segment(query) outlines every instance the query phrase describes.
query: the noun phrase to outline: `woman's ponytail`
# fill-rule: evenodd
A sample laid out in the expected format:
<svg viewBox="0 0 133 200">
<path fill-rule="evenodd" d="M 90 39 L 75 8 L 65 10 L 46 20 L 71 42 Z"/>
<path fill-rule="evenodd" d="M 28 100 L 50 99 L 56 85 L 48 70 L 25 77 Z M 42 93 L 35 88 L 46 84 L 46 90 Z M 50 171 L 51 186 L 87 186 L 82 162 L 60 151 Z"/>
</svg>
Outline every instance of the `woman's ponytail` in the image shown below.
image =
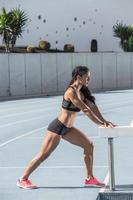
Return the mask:
<svg viewBox="0 0 133 200">
<path fill-rule="evenodd" d="M 91 91 L 87 88 L 89 87 L 83 86 L 82 85 L 81 91 L 85 98 L 86 99 L 90 100 L 91 102 L 95 104 L 95 98 L 96 97 L 92 96 Z"/>
</svg>

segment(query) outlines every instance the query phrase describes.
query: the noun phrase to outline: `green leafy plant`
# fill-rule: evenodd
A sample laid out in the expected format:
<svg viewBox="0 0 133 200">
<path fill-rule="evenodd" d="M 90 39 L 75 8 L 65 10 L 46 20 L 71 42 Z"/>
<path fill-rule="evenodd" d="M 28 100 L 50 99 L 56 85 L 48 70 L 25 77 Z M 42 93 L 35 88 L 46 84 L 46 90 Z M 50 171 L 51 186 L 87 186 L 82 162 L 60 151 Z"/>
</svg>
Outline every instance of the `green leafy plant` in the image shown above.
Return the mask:
<svg viewBox="0 0 133 200">
<path fill-rule="evenodd" d="M 131 26 L 124 25 L 121 23 L 117 23 L 117 24 L 113 26 L 113 28 L 114 36 L 120 38 L 120 44 L 121 48 L 125 51 L 133 51 L 133 27 Z"/>
<path fill-rule="evenodd" d="M 12 51 L 16 43 L 16 40 L 21 36 L 23 32 L 25 27 L 28 20 L 27 14 L 24 11 L 17 8 L 15 9 L 10 10 L 12 11 L 7 12 L 5 8 L 2 8 L 2 10 L 0 14 L 0 34 L 3 38 L 3 42 L 5 46 L 6 52 L 8 52 Z"/>
<path fill-rule="evenodd" d="M 12 9 L 11 11 L 12 19 L 10 25 L 10 27 L 12 31 L 11 46 L 12 50 L 16 42 L 17 38 L 22 37 L 22 33 L 24 32 L 26 26 L 27 20 L 28 22 L 28 17 L 26 13 L 24 13 L 26 12 L 22 10 L 15 8 L 17 9 Z"/>
<path fill-rule="evenodd" d="M 5 44 L 6 52 L 10 51 L 9 50 L 9 46 L 11 41 L 11 34 L 10 23 L 11 19 L 11 15 L 10 11 L 8 14 L 5 9 L 6 8 L 3 8 L 1 13 L 0 16 L 0 34 L 3 38 L 3 43 Z"/>
</svg>

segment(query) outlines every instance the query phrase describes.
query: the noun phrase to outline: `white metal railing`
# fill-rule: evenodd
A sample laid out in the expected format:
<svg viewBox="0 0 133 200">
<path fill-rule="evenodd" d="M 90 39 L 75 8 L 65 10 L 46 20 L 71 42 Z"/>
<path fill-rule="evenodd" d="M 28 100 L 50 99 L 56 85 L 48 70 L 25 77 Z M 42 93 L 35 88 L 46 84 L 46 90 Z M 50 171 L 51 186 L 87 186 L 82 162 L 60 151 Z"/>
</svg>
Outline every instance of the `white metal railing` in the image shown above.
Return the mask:
<svg viewBox="0 0 133 200">
<path fill-rule="evenodd" d="M 109 174 L 109 187 L 111 191 L 115 190 L 115 179 L 114 162 L 114 151 L 113 142 L 114 138 L 123 137 L 133 137 L 133 120 L 129 126 L 120 126 L 113 128 L 109 128 L 99 127 L 99 135 L 101 138 L 105 138 L 108 139 L 108 158 Z"/>
</svg>

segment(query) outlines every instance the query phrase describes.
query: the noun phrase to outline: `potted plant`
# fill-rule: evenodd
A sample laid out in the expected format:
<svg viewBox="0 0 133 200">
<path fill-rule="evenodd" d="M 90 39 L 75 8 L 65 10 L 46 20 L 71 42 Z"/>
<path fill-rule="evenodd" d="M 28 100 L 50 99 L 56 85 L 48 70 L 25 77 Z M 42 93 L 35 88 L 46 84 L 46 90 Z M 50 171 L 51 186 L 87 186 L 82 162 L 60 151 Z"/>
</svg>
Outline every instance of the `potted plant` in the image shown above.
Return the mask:
<svg viewBox="0 0 133 200">
<path fill-rule="evenodd" d="M 39 43 L 39 48 L 47 51 L 50 49 L 51 45 L 48 41 L 41 40 Z"/>
<path fill-rule="evenodd" d="M 33 46 L 27 46 L 26 50 L 28 54 L 29 53 L 35 53 L 35 47 Z"/>
<path fill-rule="evenodd" d="M 97 44 L 97 40 L 96 39 L 92 39 L 91 42 L 91 52 L 97 52 L 98 50 Z"/>
<path fill-rule="evenodd" d="M 75 50 L 74 45 L 70 44 L 65 44 L 64 47 L 64 51 L 67 52 L 74 52 Z"/>
</svg>

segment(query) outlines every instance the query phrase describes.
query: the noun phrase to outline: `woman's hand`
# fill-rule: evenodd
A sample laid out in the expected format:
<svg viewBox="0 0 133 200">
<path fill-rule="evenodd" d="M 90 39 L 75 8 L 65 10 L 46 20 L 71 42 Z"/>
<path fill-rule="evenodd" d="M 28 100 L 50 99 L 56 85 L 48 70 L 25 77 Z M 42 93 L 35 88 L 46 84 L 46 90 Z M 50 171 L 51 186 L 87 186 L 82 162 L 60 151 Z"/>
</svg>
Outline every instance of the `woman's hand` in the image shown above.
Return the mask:
<svg viewBox="0 0 133 200">
<path fill-rule="evenodd" d="M 112 128 L 118 126 L 116 125 L 111 122 L 105 120 L 102 125 L 102 127 L 108 128 Z"/>
</svg>

